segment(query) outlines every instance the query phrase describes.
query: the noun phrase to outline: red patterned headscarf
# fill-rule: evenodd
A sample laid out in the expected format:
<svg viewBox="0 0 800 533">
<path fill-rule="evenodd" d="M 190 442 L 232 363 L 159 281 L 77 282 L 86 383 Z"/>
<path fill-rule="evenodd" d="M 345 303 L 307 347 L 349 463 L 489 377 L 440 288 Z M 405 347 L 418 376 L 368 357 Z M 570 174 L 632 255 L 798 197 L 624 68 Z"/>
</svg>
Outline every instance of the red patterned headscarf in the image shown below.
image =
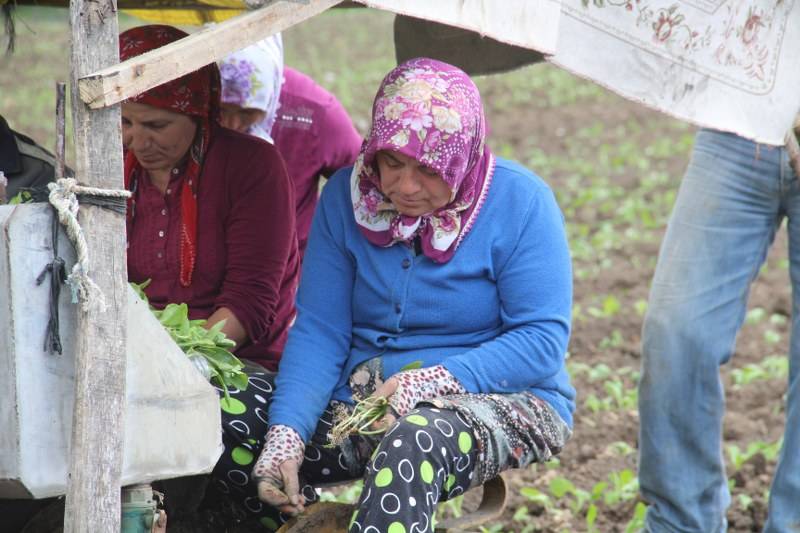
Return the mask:
<svg viewBox="0 0 800 533">
<path fill-rule="evenodd" d="M 190 148 L 184 172 L 180 201 L 181 207 L 180 255 L 180 284 L 185 287 L 191 284 L 196 257 L 197 209 L 197 192 L 203 161 L 210 141 L 211 125 L 217 123 L 219 118 L 221 85 L 218 67 L 213 63 L 194 72 L 151 89 L 127 101 L 143 104 L 198 118 L 198 131 Z M 148 25 L 127 30 L 120 35 L 120 60 L 126 60 L 188 36 L 185 32 L 173 27 L 164 25 Z M 130 150 L 125 156 L 124 169 L 126 188 L 135 192 L 138 180 L 144 171 L 134 155 Z M 132 195 L 128 211 L 128 223 L 132 224 L 135 214 L 135 201 Z"/>
</svg>

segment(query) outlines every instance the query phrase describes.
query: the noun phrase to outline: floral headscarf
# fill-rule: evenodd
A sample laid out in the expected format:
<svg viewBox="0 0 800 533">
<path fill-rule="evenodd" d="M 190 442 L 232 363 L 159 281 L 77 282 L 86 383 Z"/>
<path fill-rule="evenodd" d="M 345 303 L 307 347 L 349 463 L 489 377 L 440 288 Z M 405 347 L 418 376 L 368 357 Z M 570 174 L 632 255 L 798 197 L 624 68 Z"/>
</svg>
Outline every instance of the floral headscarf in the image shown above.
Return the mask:
<svg viewBox="0 0 800 533">
<path fill-rule="evenodd" d="M 485 119 L 478 89 L 465 73 L 452 65 L 426 58 L 416 58 L 399 65 L 384 78 L 373 105 L 372 127 L 357 159 L 351 178 L 351 195 L 356 221 L 362 232 L 371 243 L 381 246 L 390 246 L 398 242 L 410 243 L 419 235 L 422 253 L 436 262 L 444 263 L 448 261 L 471 228 L 488 192 L 494 167 L 494 159 L 485 143 Z M 434 170 L 444 179 L 452 193 L 452 201 L 432 213 L 417 217 L 402 215 L 381 191 L 376 155 L 380 150 L 390 150 L 411 157 Z"/>
<path fill-rule="evenodd" d="M 220 108 L 220 85 L 219 71 L 216 64 L 211 64 L 180 78 L 158 86 L 127 101 L 144 104 L 198 118 L 198 130 L 185 165 L 181 195 L 180 266 L 180 284 L 187 288 L 191 283 L 196 259 L 197 207 L 196 195 L 204 157 L 209 146 L 212 124 L 218 123 Z M 148 25 L 127 30 L 120 35 L 120 59 L 125 60 L 158 48 L 187 36 L 185 32 L 170 26 L 160 25 Z M 126 153 L 124 165 L 126 188 L 135 192 L 138 180 L 143 174 L 143 170 L 133 152 Z M 135 213 L 135 194 L 130 201 L 128 212 L 128 224 L 133 225 Z"/>
<path fill-rule="evenodd" d="M 265 112 L 266 116 L 261 122 L 252 126 L 247 132 L 271 142 L 271 131 L 276 119 L 283 77 L 283 49 L 281 36 L 279 33 L 228 56 L 219 64 L 222 81 L 222 101 L 239 107 L 257 109 Z"/>
</svg>

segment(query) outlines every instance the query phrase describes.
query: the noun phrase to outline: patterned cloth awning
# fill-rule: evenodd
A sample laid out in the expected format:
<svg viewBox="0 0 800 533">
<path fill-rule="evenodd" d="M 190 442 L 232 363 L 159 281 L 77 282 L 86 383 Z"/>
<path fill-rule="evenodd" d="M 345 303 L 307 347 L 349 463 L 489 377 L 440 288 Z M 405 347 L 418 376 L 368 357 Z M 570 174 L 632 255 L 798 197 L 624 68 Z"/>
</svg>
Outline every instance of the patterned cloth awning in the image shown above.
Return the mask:
<svg viewBox="0 0 800 533">
<path fill-rule="evenodd" d="M 622 96 L 695 124 L 732 132 L 768 144 L 782 144 L 800 108 L 800 30 L 800 0 L 501 0 L 357 0 L 360 4 L 477 33 L 505 45 L 542 52 L 553 63 L 612 90 Z M 198 25 L 208 22 L 219 22 L 250 8 L 261 6 L 277 0 L 118 0 L 118 7 L 144 20 L 179 25 Z M 432 38 L 429 57 L 455 57 L 452 37 L 443 33 L 440 46 L 449 50 L 438 50 Z M 463 42 L 475 49 L 459 55 L 474 58 L 487 49 L 481 39 L 467 38 Z M 68 0 L 14 0 L 20 3 L 68 6 Z M 491 65 L 477 65 L 475 71 L 492 72 Z M 536 59 L 517 52 L 520 62 Z M 490 62 L 499 52 L 495 49 L 485 59 Z"/>
</svg>

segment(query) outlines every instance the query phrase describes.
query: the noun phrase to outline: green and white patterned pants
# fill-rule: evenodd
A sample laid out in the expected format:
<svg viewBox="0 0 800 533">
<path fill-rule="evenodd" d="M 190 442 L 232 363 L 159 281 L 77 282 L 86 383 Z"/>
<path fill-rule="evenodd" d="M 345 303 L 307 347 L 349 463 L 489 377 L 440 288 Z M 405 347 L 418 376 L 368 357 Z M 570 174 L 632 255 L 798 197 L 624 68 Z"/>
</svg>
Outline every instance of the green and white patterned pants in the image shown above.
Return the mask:
<svg viewBox="0 0 800 533">
<path fill-rule="evenodd" d="M 333 409 L 326 410 L 311 441 L 307 444 L 300 472 L 302 492 L 308 502 L 316 501 L 317 495 L 313 487 L 364 478 L 364 487 L 350 528 L 351 532 L 378 532 L 403 533 L 433 531 L 432 523 L 437 502 L 462 494 L 469 488 L 476 462 L 476 448 L 472 432 L 464 417 L 452 410 L 424 407 L 413 411 L 403 418 L 381 439 L 354 437 L 342 447 L 328 448 L 327 434 L 330 429 Z M 273 389 L 273 374 L 249 369 L 250 383 L 246 391 L 231 390 L 231 401 L 222 401 L 224 451 L 212 474 L 216 489 L 239 503 L 268 530 L 275 530 L 289 518 L 259 500 L 249 473 L 261 449 L 268 424 L 267 412 Z"/>
</svg>

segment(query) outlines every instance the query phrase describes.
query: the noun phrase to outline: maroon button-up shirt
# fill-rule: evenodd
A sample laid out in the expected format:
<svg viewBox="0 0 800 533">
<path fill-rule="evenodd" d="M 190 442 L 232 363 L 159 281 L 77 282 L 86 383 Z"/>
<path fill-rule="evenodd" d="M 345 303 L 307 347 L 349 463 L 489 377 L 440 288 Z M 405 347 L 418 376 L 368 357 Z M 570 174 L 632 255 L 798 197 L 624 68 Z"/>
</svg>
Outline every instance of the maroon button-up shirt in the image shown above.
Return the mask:
<svg viewBox="0 0 800 533">
<path fill-rule="evenodd" d="M 301 257 L 306 245 L 317 200 L 320 176 L 330 177 L 336 170 L 354 163 L 361 147 L 362 139 L 344 108 L 335 97 L 307 76 L 291 68 L 285 67 L 278 111 L 271 133 L 275 145 L 286 161 L 287 169 L 295 188 L 296 221 Z"/>
<path fill-rule="evenodd" d="M 183 178 L 181 169 L 177 169 L 164 195 L 146 178 L 138 180 L 133 224 L 129 229 L 128 268 L 130 280 L 139 283 L 151 279 L 146 291 L 152 305 L 160 308 L 169 303 L 188 303 L 191 318 L 206 318 L 222 306 L 230 309 L 246 330 L 249 340 L 237 348 L 236 355 L 254 360 L 271 369 L 276 369 L 295 312 L 294 299 L 299 268 L 292 184 L 289 180 L 282 160 L 275 148 L 262 140 L 215 126 L 201 173 L 198 188 L 197 256 L 192 285 L 183 288 L 179 281 L 180 192 Z"/>
</svg>

